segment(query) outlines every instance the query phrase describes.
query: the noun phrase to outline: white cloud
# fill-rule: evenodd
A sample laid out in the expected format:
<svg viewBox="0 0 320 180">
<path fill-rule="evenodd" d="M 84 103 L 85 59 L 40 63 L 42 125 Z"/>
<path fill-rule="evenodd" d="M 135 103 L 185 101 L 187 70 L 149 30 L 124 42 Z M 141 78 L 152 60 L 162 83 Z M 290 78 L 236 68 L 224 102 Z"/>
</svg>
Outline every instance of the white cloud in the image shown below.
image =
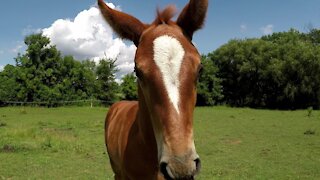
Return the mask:
<svg viewBox="0 0 320 180">
<path fill-rule="evenodd" d="M 246 24 L 241 24 L 240 26 L 240 30 L 242 33 L 246 32 L 248 28 Z"/>
<path fill-rule="evenodd" d="M 260 28 L 260 29 L 264 35 L 272 34 L 273 33 L 274 25 L 270 24 L 268 25 L 267 25 L 263 27 Z"/>
<path fill-rule="evenodd" d="M 1 73 L 4 69 L 4 66 L 2 65 L 0 65 L 0 71 Z"/>
<path fill-rule="evenodd" d="M 41 33 L 42 30 L 39 28 L 34 28 L 30 25 L 27 26 L 27 27 L 22 30 L 22 35 L 24 36 L 36 33 Z"/>
<path fill-rule="evenodd" d="M 12 53 L 16 53 L 14 54 L 19 53 L 22 51 L 24 50 L 22 49 L 26 46 L 25 45 L 23 41 L 20 41 L 16 42 L 16 43 L 15 47 L 11 48 L 10 51 Z"/>
<path fill-rule="evenodd" d="M 91 59 L 97 62 L 102 58 L 117 59 L 116 63 L 119 70 L 120 70 L 117 74 L 117 78 L 120 78 L 121 76 L 133 71 L 134 63 L 134 58 L 136 47 L 133 45 L 126 45 L 122 39 L 115 37 L 111 28 L 104 20 L 100 13 L 99 9 L 96 7 L 92 7 L 89 9 L 81 12 L 73 19 L 58 19 L 49 27 L 42 30 L 43 34 L 51 39 L 51 43 L 57 46 L 57 48 L 61 51 L 63 55 L 73 55 L 77 59 L 82 60 L 87 59 Z M 109 6 L 113 8 L 120 9 L 119 7 L 115 7 L 112 3 L 108 3 Z"/>
</svg>

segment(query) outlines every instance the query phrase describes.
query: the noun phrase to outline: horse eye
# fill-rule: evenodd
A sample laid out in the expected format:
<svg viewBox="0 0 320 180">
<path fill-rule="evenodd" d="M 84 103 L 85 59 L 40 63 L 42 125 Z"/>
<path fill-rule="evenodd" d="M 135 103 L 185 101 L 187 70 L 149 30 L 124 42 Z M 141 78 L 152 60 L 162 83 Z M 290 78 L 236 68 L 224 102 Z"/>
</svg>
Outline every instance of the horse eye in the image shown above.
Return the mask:
<svg viewBox="0 0 320 180">
<path fill-rule="evenodd" d="M 201 63 L 198 67 L 197 71 L 197 75 L 196 73 L 197 77 L 195 83 L 197 83 L 198 82 L 203 70 L 203 66 Z"/>
<path fill-rule="evenodd" d="M 138 69 L 135 65 L 134 70 L 135 73 L 137 78 L 140 79 L 142 78 L 142 73 L 140 69 Z"/>
<path fill-rule="evenodd" d="M 197 77 L 198 75 L 198 77 L 202 74 L 203 70 L 203 65 L 201 63 L 198 67 Z"/>
</svg>

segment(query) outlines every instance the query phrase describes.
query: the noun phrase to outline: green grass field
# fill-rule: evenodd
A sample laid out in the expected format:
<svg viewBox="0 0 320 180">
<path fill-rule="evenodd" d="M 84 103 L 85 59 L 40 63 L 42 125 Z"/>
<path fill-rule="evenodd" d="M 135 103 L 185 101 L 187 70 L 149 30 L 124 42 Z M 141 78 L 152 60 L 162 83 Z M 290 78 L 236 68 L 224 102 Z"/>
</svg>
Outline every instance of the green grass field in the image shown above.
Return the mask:
<svg viewBox="0 0 320 180">
<path fill-rule="evenodd" d="M 209 107 L 207 108 L 196 108 L 195 115 L 196 146 L 202 161 L 202 169 L 198 179 L 306 179 L 320 179 L 320 111 L 307 112 L 308 110 L 288 111 L 255 110 L 243 108 Z M 69 107 L 52 109 L 42 108 L 0 108 L 0 179 L 112 179 L 112 173 L 105 150 L 103 135 L 104 119 L 106 112 L 106 108 Z"/>
</svg>

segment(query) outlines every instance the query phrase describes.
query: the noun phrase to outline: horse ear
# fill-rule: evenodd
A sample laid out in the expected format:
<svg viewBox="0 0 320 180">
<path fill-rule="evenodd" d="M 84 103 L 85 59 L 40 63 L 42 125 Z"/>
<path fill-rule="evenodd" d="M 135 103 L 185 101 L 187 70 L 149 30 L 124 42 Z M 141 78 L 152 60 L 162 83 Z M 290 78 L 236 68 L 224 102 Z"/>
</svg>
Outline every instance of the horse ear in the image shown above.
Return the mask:
<svg viewBox="0 0 320 180">
<path fill-rule="evenodd" d="M 105 3 L 103 0 L 98 0 L 98 5 L 102 14 L 104 18 L 116 33 L 122 38 L 127 39 L 133 41 L 136 46 L 138 46 L 139 40 L 142 33 L 146 28 L 146 25 L 144 24 L 134 17 L 125 13 L 120 12 L 116 10 L 114 10 L 107 5 Z"/>
<path fill-rule="evenodd" d="M 208 6 L 208 0 L 190 0 L 190 1 L 184 8 L 178 18 L 176 23 L 182 28 L 186 36 L 191 40 L 192 40 L 193 34 L 194 32 L 202 27 L 205 19 Z"/>
</svg>

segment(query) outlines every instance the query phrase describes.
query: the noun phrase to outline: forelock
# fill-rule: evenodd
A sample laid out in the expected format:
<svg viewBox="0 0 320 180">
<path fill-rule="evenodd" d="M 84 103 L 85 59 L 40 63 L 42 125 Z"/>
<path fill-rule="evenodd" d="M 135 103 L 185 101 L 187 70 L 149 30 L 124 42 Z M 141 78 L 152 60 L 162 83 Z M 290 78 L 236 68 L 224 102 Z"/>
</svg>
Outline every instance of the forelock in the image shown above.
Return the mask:
<svg viewBox="0 0 320 180">
<path fill-rule="evenodd" d="M 176 13 L 176 7 L 174 5 L 170 5 L 168 6 L 163 10 L 161 11 L 158 7 L 157 12 L 157 17 L 154 22 L 155 25 L 164 24 L 168 24 L 168 23 L 171 19 Z"/>
</svg>

